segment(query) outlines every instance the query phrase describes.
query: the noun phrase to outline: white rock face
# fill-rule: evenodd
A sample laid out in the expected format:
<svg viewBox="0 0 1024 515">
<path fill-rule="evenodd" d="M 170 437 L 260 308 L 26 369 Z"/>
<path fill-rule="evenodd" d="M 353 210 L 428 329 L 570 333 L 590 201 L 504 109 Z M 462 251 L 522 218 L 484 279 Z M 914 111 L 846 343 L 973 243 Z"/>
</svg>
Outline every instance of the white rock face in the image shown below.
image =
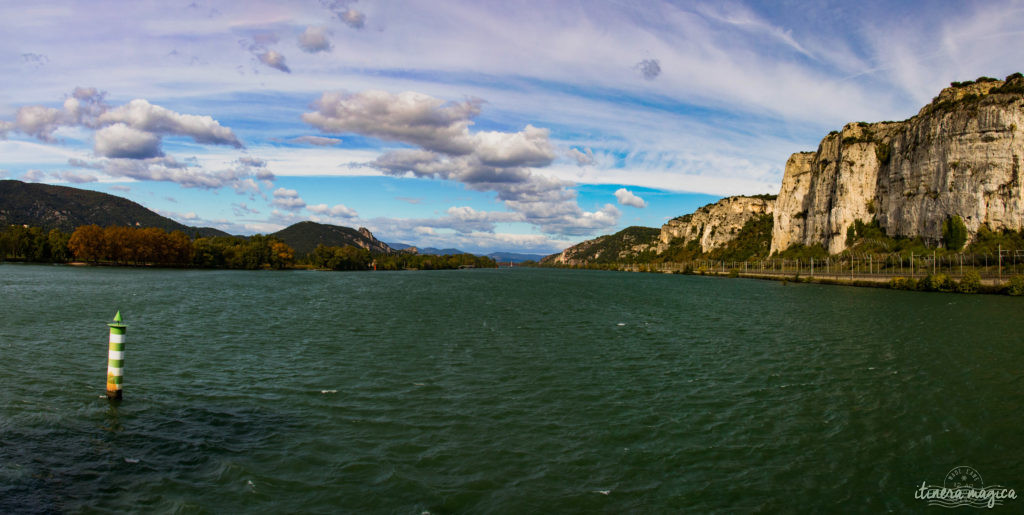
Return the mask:
<svg viewBox="0 0 1024 515">
<path fill-rule="evenodd" d="M 933 244 L 941 240 L 943 222 L 951 215 L 961 216 L 972 237 L 983 223 L 993 230 L 1024 228 L 1024 194 L 1021 177 L 1021 162 L 1024 146 L 1024 78 L 1014 78 L 999 91 L 991 91 L 1004 85 L 1003 81 L 982 82 L 963 87 L 947 88 L 913 118 L 902 122 L 852 123 L 824 138 L 816 152 L 794 154 L 787 163 L 774 217 L 772 252 L 784 250 L 793 244 L 822 245 L 832 254 L 845 250 L 846 229 L 857 219 L 867 222 L 875 218 L 890 236 L 922 237 Z"/>
<path fill-rule="evenodd" d="M 733 239 L 746 222 L 760 215 L 773 213 L 775 201 L 760 198 L 736 196 L 727 198 L 700 208 L 692 214 L 676 218 L 662 226 L 656 251 L 660 253 L 665 251 L 674 239 L 681 239 L 685 241 L 698 240 L 703 253 L 725 245 Z"/>
</svg>

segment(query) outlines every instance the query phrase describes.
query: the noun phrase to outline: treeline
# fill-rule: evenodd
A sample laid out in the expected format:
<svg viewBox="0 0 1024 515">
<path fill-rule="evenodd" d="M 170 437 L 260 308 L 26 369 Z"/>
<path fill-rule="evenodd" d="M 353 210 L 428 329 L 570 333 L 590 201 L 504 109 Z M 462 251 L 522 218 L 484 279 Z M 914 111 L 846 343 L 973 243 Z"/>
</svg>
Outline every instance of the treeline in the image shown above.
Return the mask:
<svg viewBox="0 0 1024 515">
<path fill-rule="evenodd" d="M 105 227 L 90 225 L 78 227 L 71 235 L 55 229 L 46 231 L 37 227 L 9 226 L 0 233 L 0 260 L 61 263 L 76 260 L 97 264 L 174 266 L 187 267 L 245 269 L 273 268 L 278 269 L 291 268 L 294 263 L 294 251 L 286 244 L 268 236 L 258 235 L 250 237 L 219 237 L 191 239 L 181 231 L 168 232 L 158 228 Z"/>
<path fill-rule="evenodd" d="M 372 268 L 379 270 L 403 270 L 414 269 L 427 270 L 456 269 L 462 267 L 485 268 L 496 268 L 497 264 L 492 258 L 468 254 L 446 255 L 437 255 L 402 253 L 388 254 L 374 254 L 365 249 L 352 246 L 333 247 L 318 245 L 305 260 L 310 266 L 321 269 L 338 270 L 365 270 Z"/>
<path fill-rule="evenodd" d="M 14 260 L 45 263 L 60 263 L 67 262 L 71 257 L 68 247 L 68 241 L 71 235 L 56 229 L 47 231 L 38 227 L 26 227 L 19 225 L 11 225 L 0 232 L 0 261 L 7 260 Z"/>
<path fill-rule="evenodd" d="M 64 263 L 75 260 L 96 264 L 241 269 L 290 269 L 297 265 L 330 270 L 400 270 L 417 269 L 428 270 L 453 269 L 463 267 L 496 268 L 496 262 L 488 257 L 465 254 L 454 255 L 386 254 L 371 254 L 368 250 L 352 246 L 336 247 L 319 246 L 307 256 L 297 259 L 293 248 L 271 236 L 255 235 L 250 237 L 222 236 L 191 239 L 181 231 L 170 232 L 157 228 L 105 227 L 89 225 L 80 227 L 70 234 L 54 229 L 48 231 L 37 227 L 9 226 L 0 231 L 0 260 L 49 263 Z"/>
</svg>

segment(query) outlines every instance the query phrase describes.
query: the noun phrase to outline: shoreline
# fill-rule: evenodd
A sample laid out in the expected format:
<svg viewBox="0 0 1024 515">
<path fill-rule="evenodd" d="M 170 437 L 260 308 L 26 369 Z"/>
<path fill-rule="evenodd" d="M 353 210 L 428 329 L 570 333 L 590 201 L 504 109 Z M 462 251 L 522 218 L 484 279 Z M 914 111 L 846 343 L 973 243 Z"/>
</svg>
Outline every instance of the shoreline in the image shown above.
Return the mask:
<svg viewBox="0 0 1024 515">
<path fill-rule="evenodd" d="M 1011 278 L 982 278 L 976 291 L 965 292 L 957 289 L 957 282 L 945 274 L 935 274 L 954 282 L 950 289 L 923 289 L 915 286 L 931 275 L 859 275 L 853 276 L 838 274 L 803 274 L 792 272 L 743 272 L 704 270 L 687 273 L 677 270 L 642 270 L 634 268 L 620 268 L 614 271 L 638 273 L 659 273 L 671 275 L 683 275 L 764 280 L 786 283 L 791 282 L 887 289 L 931 293 L 977 294 L 1012 296 L 1018 296 L 1007 291 L 1011 286 Z M 912 279 L 914 287 L 894 287 L 894 280 L 906 285 Z"/>
</svg>

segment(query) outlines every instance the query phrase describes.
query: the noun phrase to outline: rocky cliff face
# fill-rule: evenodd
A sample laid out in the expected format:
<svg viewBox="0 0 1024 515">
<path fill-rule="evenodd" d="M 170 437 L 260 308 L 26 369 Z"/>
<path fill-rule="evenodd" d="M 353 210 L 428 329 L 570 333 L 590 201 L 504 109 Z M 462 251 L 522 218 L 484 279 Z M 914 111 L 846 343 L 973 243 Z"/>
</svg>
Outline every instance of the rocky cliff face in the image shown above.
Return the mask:
<svg viewBox="0 0 1024 515">
<path fill-rule="evenodd" d="M 771 198 L 735 196 L 723 199 L 713 204 L 705 205 L 691 214 L 673 219 L 662 226 L 656 250 L 659 254 L 665 251 L 673 240 L 689 241 L 694 240 L 699 241 L 702 252 L 707 252 L 725 245 L 734 238 L 744 224 L 756 216 L 773 213 L 775 203 Z"/>
<path fill-rule="evenodd" d="M 1024 153 L 1024 77 L 1016 74 L 1005 81 L 985 80 L 946 88 L 915 116 L 903 122 L 851 123 L 824 138 L 816 152 L 794 154 L 787 163 L 780 192 L 775 208 L 771 251 L 782 251 L 794 244 L 821 245 L 833 254 L 845 249 L 846 230 L 856 220 L 877 220 L 890 236 L 921 237 L 936 244 L 942 237 L 942 223 L 952 215 L 961 216 L 972 237 L 983 223 L 993 230 L 1007 229 L 1020 230 L 1024 227 L 1024 191 L 1021 178 L 1021 157 Z"/>
</svg>

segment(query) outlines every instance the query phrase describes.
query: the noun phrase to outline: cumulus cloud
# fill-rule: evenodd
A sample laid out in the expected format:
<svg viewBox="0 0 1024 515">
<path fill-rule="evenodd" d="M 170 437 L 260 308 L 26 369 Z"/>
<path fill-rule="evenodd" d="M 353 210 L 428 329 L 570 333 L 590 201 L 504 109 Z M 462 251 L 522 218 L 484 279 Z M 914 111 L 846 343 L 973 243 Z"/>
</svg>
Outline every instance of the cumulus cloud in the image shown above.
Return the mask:
<svg viewBox="0 0 1024 515">
<path fill-rule="evenodd" d="M 609 204 L 596 212 L 586 212 L 579 208 L 571 184 L 539 175 L 533 169 L 549 166 L 557 155 L 549 139 L 549 130 L 528 125 L 519 132 L 483 131 L 471 133 L 472 119 L 480 113 L 482 100 L 471 99 L 460 102 L 448 102 L 417 92 L 391 93 L 380 91 L 367 91 L 355 94 L 325 93 L 314 105 L 315 111 L 303 114 L 303 120 L 327 133 L 355 133 L 410 144 L 420 148 L 394 150 L 380 156 L 369 165 L 387 174 L 457 181 L 476 191 L 492 191 L 518 216 L 517 220 L 533 224 L 552 234 L 579 235 L 610 227 L 616 223 L 620 212 Z M 472 230 L 493 230 L 493 224 L 476 225 Z"/>
<path fill-rule="evenodd" d="M 661 74 L 661 67 L 659 61 L 656 59 L 645 59 L 635 65 L 635 69 L 639 70 L 645 80 L 653 80 Z"/>
<path fill-rule="evenodd" d="M 640 208 L 646 207 L 646 202 L 640 197 L 625 188 L 619 188 L 614 194 L 619 204 Z"/>
<path fill-rule="evenodd" d="M 286 189 L 282 187 L 277 189 L 273 193 L 272 205 L 292 211 L 295 211 L 306 207 L 305 201 L 301 198 L 296 190 L 290 189 Z"/>
<path fill-rule="evenodd" d="M 306 135 L 306 136 L 297 137 L 290 140 L 292 142 L 312 145 L 317 146 L 332 146 L 342 143 L 341 139 L 327 137 Z"/>
<path fill-rule="evenodd" d="M 37 105 L 20 107 L 16 112 L 13 124 L 8 123 L 9 130 L 16 130 L 47 142 L 54 142 L 53 132 L 63 126 L 76 126 L 97 127 L 96 117 L 109 107 L 104 103 L 105 93 L 98 92 L 95 88 L 75 88 L 71 95 L 66 98 L 61 109 Z"/>
<path fill-rule="evenodd" d="M 165 154 L 161 151 L 161 140 L 158 135 L 133 128 L 123 123 L 116 123 L 96 131 L 94 135 L 94 150 L 97 155 L 104 157 L 142 159 L 157 157 L 161 157 Z"/>
<path fill-rule="evenodd" d="M 243 146 L 231 129 L 222 126 L 210 116 L 181 114 L 148 102 L 143 99 L 135 99 L 124 105 L 104 112 L 97 120 L 101 123 L 123 123 L 133 128 L 155 134 L 188 136 L 198 143 L 229 145 L 239 149 Z"/>
<path fill-rule="evenodd" d="M 308 53 L 327 52 L 331 51 L 333 47 L 331 42 L 328 37 L 329 32 L 326 27 L 319 27 L 309 26 L 299 35 L 298 42 L 300 48 L 304 51 Z"/>
<path fill-rule="evenodd" d="M 471 153 L 473 148 L 468 129 L 472 123 L 470 119 L 480 113 L 481 100 L 475 99 L 451 103 L 417 92 L 405 92 L 394 95 L 384 91 L 371 90 L 355 94 L 325 93 L 313 105 L 315 111 L 301 115 L 303 121 L 327 133 L 357 133 L 391 141 L 407 142 L 430 150 L 459 155 Z"/>
<path fill-rule="evenodd" d="M 290 73 L 290 69 L 287 65 L 285 56 L 274 50 L 267 50 L 258 54 L 257 57 L 260 62 L 270 67 L 286 73 Z"/>
<path fill-rule="evenodd" d="M 527 125 L 522 132 L 511 133 L 492 131 L 474 133 L 474 153 L 484 165 L 500 167 L 517 166 L 540 167 L 549 165 L 555 157 L 554 150 L 549 141 L 549 130 Z"/>
<path fill-rule="evenodd" d="M 358 213 L 354 210 L 342 204 L 337 204 L 332 207 L 324 204 L 306 206 L 309 211 L 317 214 L 343 218 L 354 218 L 358 217 Z"/>
<path fill-rule="evenodd" d="M 93 136 L 95 155 L 103 158 L 147 160 L 164 156 L 161 146 L 162 138 L 169 135 L 189 137 L 198 143 L 225 145 L 241 148 L 242 144 L 231 130 L 209 116 L 182 114 L 151 103 L 143 99 L 135 99 L 123 105 L 113 108 L 105 102 L 105 93 L 93 88 L 76 87 L 65 99 L 61 108 L 57 108 L 38 105 L 22 106 L 16 112 L 14 122 L 0 122 L 0 137 L 10 131 L 17 131 L 47 142 L 55 142 L 54 132 L 61 127 L 82 127 L 96 130 Z"/>
</svg>

